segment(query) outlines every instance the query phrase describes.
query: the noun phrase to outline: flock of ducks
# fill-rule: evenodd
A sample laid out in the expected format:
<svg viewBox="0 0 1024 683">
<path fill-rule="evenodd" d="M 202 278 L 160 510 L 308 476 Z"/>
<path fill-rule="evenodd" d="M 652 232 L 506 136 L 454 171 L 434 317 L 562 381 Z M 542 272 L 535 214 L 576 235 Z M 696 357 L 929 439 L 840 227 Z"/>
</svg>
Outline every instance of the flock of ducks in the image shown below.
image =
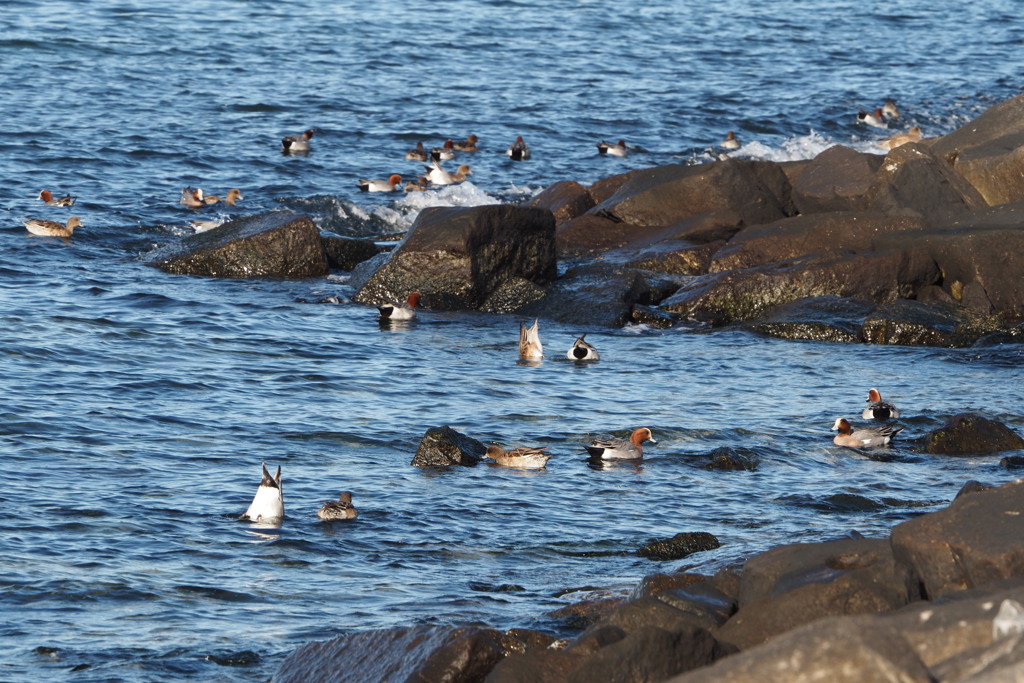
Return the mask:
<svg viewBox="0 0 1024 683">
<path fill-rule="evenodd" d="M 280 465 L 272 478 L 263 462 L 261 481 L 251 504 L 240 518 L 255 522 L 275 523 L 284 517 L 284 511 Z M 651 430 L 645 426 L 632 431 L 629 439 L 615 438 L 595 439 L 583 446 L 590 459 L 599 461 L 610 460 L 642 460 L 644 443 L 657 443 Z M 856 448 L 887 446 L 903 428 L 891 423 L 854 429 L 846 418 L 838 418 L 831 429 L 838 432 L 832 440 L 836 445 Z M 486 449 L 485 456 L 500 466 L 517 469 L 543 469 L 553 456 L 545 447 L 519 447 L 507 449 L 493 442 Z M 359 514 L 352 502 L 352 493 L 347 491 L 341 493 L 337 501 L 325 501 L 316 516 L 323 521 L 355 520 Z M 867 405 L 862 412 L 862 419 L 886 421 L 899 417 L 899 411 L 893 404 L 883 400 L 878 390 L 872 387 L 868 393 Z M 530 329 L 521 324 L 521 332 L 532 329 L 535 335 L 537 326 L 536 322 Z M 584 341 L 581 336 L 576 343 Z"/>
</svg>

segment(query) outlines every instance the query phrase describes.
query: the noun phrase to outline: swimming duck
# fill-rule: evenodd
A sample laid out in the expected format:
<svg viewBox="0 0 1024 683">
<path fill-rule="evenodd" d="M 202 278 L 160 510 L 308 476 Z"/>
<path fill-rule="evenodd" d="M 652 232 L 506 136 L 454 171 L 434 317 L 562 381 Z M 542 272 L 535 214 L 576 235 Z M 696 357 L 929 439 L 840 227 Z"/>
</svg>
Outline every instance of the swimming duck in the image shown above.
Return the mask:
<svg viewBox="0 0 1024 683">
<path fill-rule="evenodd" d="M 40 236 L 70 237 L 76 227 L 81 227 L 80 219 L 76 216 L 72 216 L 63 224 L 53 221 L 26 218 L 22 221 L 29 233 Z"/>
<path fill-rule="evenodd" d="M 325 501 L 322 507 L 318 510 L 317 515 L 319 519 L 327 521 L 354 519 L 358 516 L 358 512 L 352 503 L 352 493 L 347 491 L 341 493 L 337 501 Z"/>
<path fill-rule="evenodd" d="M 470 152 L 474 152 L 478 150 L 477 144 L 479 140 L 476 135 L 470 135 L 465 139 L 467 140 L 454 143 L 454 149 L 457 151 Z"/>
<path fill-rule="evenodd" d="M 428 181 L 425 176 L 421 176 L 414 181 L 408 181 L 404 188 L 405 193 L 414 192 L 425 192 L 428 186 Z"/>
<path fill-rule="evenodd" d="M 838 418 L 831 429 L 838 432 L 833 440 L 836 445 L 857 448 L 866 447 L 883 446 L 889 443 L 895 435 L 904 428 L 893 425 L 861 428 L 854 430 L 848 421 L 844 418 Z"/>
<path fill-rule="evenodd" d="M 282 153 L 287 155 L 296 153 L 300 154 L 310 152 L 310 139 L 314 136 L 315 129 L 310 129 L 298 135 L 291 135 L 287 136 L 282 139 Z"/>
<path fill-rule="evenodd" d="M 862 110 L 858 110 L 857 118 L 858 122 L 879 128 L 887 128 L 887 124 L 884 119 L 882 114 L 882 110 L 879 108 L 873 113 L 868 113 Z"/>
<path fill-rule="evenodd" d="M 430 167 L 426 167 L 427 172 L 426 177 L 429 184 L 439 186 L 446 186 L 454 183 L 455 181 L 451 174 L 440 166 L 439 162 L 435 160 Z"/>
<path fill-rule="evenodd" d="M 881 110 L 884 117 L 887 118 L 899 118 L 899 112 L 893 100 L 891 99 L 887 99 Z"/>
<path fill-rule="evenodd" d="M 502 466 L 521 469 L 537 469 L 544 468 L 547 461 L 554 455 L 546 453 L 546 447 L 522 447 L 506 450 L 499 445 L 491 443 L 487 448 L 486 456 Z"/>
<path fill-rule="evenodd" d="M 600 358 L 599 354 L 593 346 L 585 341 L 585 334 L 577 338 L 567 353 L 567 358 L 570 360 L 580 361 L 599 360 Z"/>
<path fill-rule="evenodd" d="M 451 139 L 447 139 L 442 147 L 432 148 L 430 155 L 432 160 L 436 162 L 445 161 L 454 159 L 455 155 L 453 142 Z"/>
<path fill-rule="evenodd" d="M 894 149 L 902 145 L 913 142 L 919 142 L 922 137 L 921 127 L 917 126 L 913 126 L 906 132 L 896 134 L 888 138 L 879 141 L 878 145 L 884 149 Z"/>
<path fill-rule="evenodd" d="M 221 197 L 216 195 L 206 195 L 202 198 L 206 205 L 211 205 L 223 201 L 230 206 L 235 206 L 236 201 L 245 200 L 241 192 L 238 188 L 231 188 L 225 197 Z"/>
<path fill-rule="evenodd" d="M 189 208 L 200 208 L 205 206 L 203 190 L 200 188 L 193 190 L 190 186 L 182 189 L 179 201 L 179 204 L 183 205 Z"/>
<path fill-rule="evenodd" d="M 454 182 L 464 182 L 472 172 L 469 164 L 463 164 L 458 167 L 455 173 L 450 175 Z"/>
<path fill-rule="evenodd" d="M 538 360 L 543 358 L 543 350 L 539 335 L 539 319 L 536 319 L 532 327 L 527 328 L 524 323 L 520 322 L 519 347 L 519 360 Z"/>
<path fill-rule="evenodd" d="M 628 153 L 624 140 L 620 140 L 615 144 L 609 144 L 602 140 L 596 145 L 600 154 L 605 154 L 618 157 L 625 157 Z"/>
<path fill-rule="evenodd" d="M 40 191 L 37 199 L 43 201 L 46 205 L 55 206 L 72 206 L 75 202 L 77 198 L 68 194 L 60 198 L 55 198 L 50 191 L 44 189 Z"/>
<path fill-rule="evenodd" d="M 368 192 L 395 192 L 399 190 L 398 186 L 401 182 L 401 176 L 397 174 L 392 174 L 387 181 L 381 180 L 366 180 L 362 179 L 358 180 L 358 186 L 361 191 Z"/>
<path fill-rule="evenodd" d="M 657 443 L 650 429 L 646 427 L 635 429 L 628 440 L 618 438 L 598 439 L 584 446 L 591 457 L 602 459 L 639 459 L 643 457 L 643 442 L 648 441 L 652 443 Z"/>
<path fill-rule="evenodd" d="M 862 412 L 862 419 L 886 420 L 898 418 L 900 414 L 897 408 L 892 404 L 882 400 L 880 393 L 877 389 L 873 388 L 869 390 L 867 399 L 868 405 Z"/>
<path fill-rule="evenodd" d="M 740 145 L 740 141 L 736 137 L 734 131 L 729 131 L 724 139 L 720 144 L 721 147 L 728 150 L 732 150 L 739 149 Z"/>
<path fill-rule="evenodd" d="M 506 151 L 507 156 L 514 161 L 528 160 L 531 156 L 530 150 L 524 141 L 522 136 L 518 136 L 515 142 L 510 145 Z"/>
<path fill-rule="evenodd" d="M 411 292 L 405 304 L 398 304 L 392 303 L 384 304 L 378 307 L 381 320 L 407 320 L 415 317 L 421 296 L 419 292 Z"/>
<path fill-rule="evenodd" d="M 279 519 L 284 516 L 284 511 L 281 481 L 281 467 L 278 466 L 275 477 L 271 477 L 264 463 L 262 465 L 262 479 L 254 498 L 248 509 L 240 518 L 252 521 L 268 521 L 274 519 Z"/>
<path fill-rule="evenodd" d="M 193 229 L 197 233 L 204 232 L 213 229 L 222 225 L 224 221 L 218 220 L 193 220 L 188 222 L 188 226 Z"/>
<path fill-rule="evenodd" d="M 414 148 L 408 151 L 405 156 L 405 159 L 411 161 L 418 161 L 423 162 L 427 161 L 427 153 L 421 140 Z"/>
</svg>

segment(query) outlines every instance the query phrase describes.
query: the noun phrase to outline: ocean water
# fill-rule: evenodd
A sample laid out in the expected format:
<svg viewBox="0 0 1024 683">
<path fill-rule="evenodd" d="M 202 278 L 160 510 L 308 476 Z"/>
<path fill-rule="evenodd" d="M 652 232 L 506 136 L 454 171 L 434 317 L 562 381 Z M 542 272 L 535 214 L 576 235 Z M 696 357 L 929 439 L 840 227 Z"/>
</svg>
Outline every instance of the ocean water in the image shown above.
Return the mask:
<svg viewBox="0 0 1024 683">
<path fill-rule="evenodd" d="M 176 203 L 186 184 L 218 195 L 239 186 L 246 197 L 234 210 L 209 209 L 202 219 L 288 208 L 310 214 L 325 232 L 371 236 L 401 232 L 425 206 L 521 202 L 558 179 L 588 182 L 634 167 L 711 161 L 725 132 L 734 129 L 744 145 L 735 156 L 781 160 L 811 157 L 833 143 L 874 151 L 878 138 L 917 123 L 928 136 L 946 133 L 1019 92 L 1021 31 L 1016 3 L 738 2 L 667 2 L 627 9 L 618 3 L 551 1 L 436 2 L 411 6 L 338 2 L 184 2 L 156 10 L 151 3 L 13 1 L 2 3 L 0 53 L 7 95 L 0 103 L 0 396 L 4 526 L 0 539 L 0 679 L 44 681 L 267 680 L 287 653 L 305 642 L 368 629 L 423 623 L 530 627 L 560 632 L 548 612 L 601 590 L 625 591 L 646 574 L 686 566 L 706 573 L 781 543 L 887 533 L 893 524 L 946 504 L 968 478 L 997 484 L 1017 477 L 993 456 L 953 459 L 918 455 L 906 445 L 866 453 L 835 448 L 828 430 L 836 416 L 859 416 L 868 387 L 876 387 L 904 410 L 905 437 L 919 436 L 956 412 L 977 411 L 1023 432 L 1021 346 L 949 350 L 784 342 L 732 331 L 588 329 L 602 361 L 582 366 L 562 359 L 580 330 L 540 321 L 547 357 L 537 367 L 516 363 L 516 317 L 426 312 L 409 325 L 381 328 L 373 308 L 351 304 L 345 274 L 299 282 L 217 280 L 167 275 L 144 263 L 154 249 L 185 236 L 194 213 Z M 547 446 L 555 455 L 545 471 L 521 472 L 486 465 L 436 472 L 409 466 L 423 432 L 442 424 L 484 441 Z M 359 194 L 356 179 L 421 172 L 402 155 L 420 139 L 429 147 L 473 133 L 481 139 L 470 184 L 408 196 Z M 581 448 L 588 438 L 648 425 L 658 440 L 642 463 L 593 469 Z M 238 521 L 257 488 L 261 461 L 282 466 L 287 517 L 278 528 Z M 639 545 L 683 531 L 711 531 L 723 547 L 676 562 L 658 564 L 631 554 Z M 84 224 L 71 241 L 27 236 L 22 216 L 64 221 L 73 212 Z M 754 472 L 707 471 L 708 454 L 719 446 L 742 450 L 761 462 Z M 314 511 L 348 489 L 361 513 L 355 524 L 320 524 Z M 889 133 L 856 124 L 855 111 L 879 106 L 895 98 L 903 116 Z M 316 128 L 309 156 L 281 156 L 280 137 Z M 79 196 L 73 209 L 46 207 L 34 199 L 41 188 Z M 595 142 L 622 138 L 635 149 L 626 159 L 598 157 Z M 502 152 L 520 134 L 533 148 L 533 160 L 512 164 Z M 310 304 L 333 294 L 342 304 Z"/>
</svg>

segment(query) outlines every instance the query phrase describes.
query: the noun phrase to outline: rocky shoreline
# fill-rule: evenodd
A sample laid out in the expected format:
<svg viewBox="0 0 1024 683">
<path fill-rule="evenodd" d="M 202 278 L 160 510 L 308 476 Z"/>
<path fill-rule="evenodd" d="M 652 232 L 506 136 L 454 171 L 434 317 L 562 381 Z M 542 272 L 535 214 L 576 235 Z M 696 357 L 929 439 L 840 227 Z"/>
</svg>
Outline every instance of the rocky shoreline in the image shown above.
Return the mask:
<svg viewBox="0 0 1024 683">
<path fill-rule="evenodd" d="M 283 211 L 240 219 L 163 249 L 150 262 L 170 272 L 229 277 L 311 278 L 325 276 L 331 269 L 351 271 L 356 303 L 378 305 L 420 291 L 422 308 L 510 313 L 559 321 L 585 329 L 641 323 L 660 328 L 685 323 L 702 330 L 737 325 L 761 334 L 792 339 L 956 347 L 1021 340 L 1024 332 L 1024 156 L 1024 95 L 993 106 L 977 119 L 944 137 L 901 145 L 883 156 L 834 145 L 811 160 L 785 163 L 726 159 L 701 165 L 668 165 L 611 176 L 586 188 L 572 181 L 555 182 L 526 205 L 424 209 L 398 245 L 389 251 L 372 241 L 319 236 L 310 219 Z"/>
<path fill-rule="evenodd" d="M 425 625 L 359 633 L 299 647 L 279 666 L 274 682 L 364 680 L 510 683 L 580 681 L 697 683 L 703 681 L 1009 681 L 1024 678 L 1024 479 L 994 488 L 970 481 L 947 508 L 896 525 L 887 539 L 855 537 L 777 547 L 710 576 L 684 572 L 649 575 L 628 596 L 575 605 L 559 613 L 586 627 L 569 642 L 534 630 Z"/>
</svg>

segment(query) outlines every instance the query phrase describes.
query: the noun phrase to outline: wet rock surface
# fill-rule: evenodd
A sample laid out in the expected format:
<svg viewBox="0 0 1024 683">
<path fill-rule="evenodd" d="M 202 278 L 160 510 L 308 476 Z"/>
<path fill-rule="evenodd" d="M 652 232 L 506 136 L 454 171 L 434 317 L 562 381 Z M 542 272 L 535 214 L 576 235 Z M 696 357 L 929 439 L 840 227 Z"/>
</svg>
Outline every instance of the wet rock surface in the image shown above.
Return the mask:
<svg viewBox="0 0 1024 683">
<path fill-rule="evenodd" d="M 299 279 L 327 276 L 328 262 L 318 229 L 308 217 L 286 211 L 276 211 L 229 221 L 214 229 L 189 236 L 156 252 L 149 260 L 149 264 L 170 273 L 213 277 Z"/>
<path fill-rule="evenodd" d="M 482 459 L 487 447 L 481 442 L 464 435 L 447 426 L 429 428 L 421 441 L 411 464 L 420 467 L 474 466 Z"/>
</svg>

